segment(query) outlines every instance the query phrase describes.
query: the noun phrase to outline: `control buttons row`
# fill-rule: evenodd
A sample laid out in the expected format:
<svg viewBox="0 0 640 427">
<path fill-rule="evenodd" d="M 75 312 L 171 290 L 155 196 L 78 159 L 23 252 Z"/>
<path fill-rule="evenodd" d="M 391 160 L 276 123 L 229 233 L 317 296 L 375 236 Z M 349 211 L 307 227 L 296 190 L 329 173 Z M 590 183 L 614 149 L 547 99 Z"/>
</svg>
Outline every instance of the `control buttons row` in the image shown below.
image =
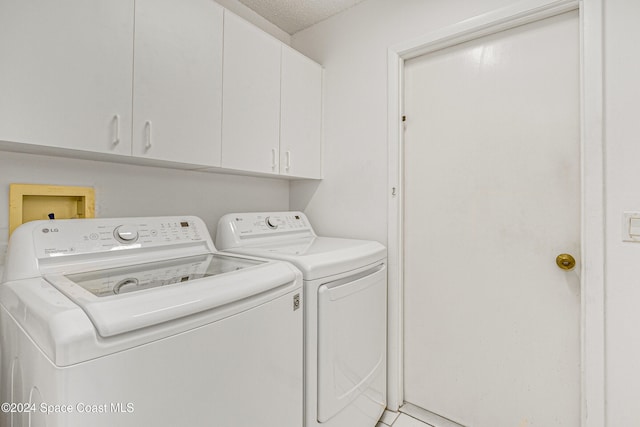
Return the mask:
<svg viewBox="0 0 640 427">
<path fill-rule="evenodd" d="M 236 232 L 242 235 L 249 235 L 267 233 L 291 231 L 303 231 L 309 228 L 304 219 L 299 215 L 270 215 L 266 216 L 260 215 L 255 215 L 257 216 L 244 218 L 238 217 L 234 219 Z"/>
<path fill-rule="evenodd" d="M 129 244 L 137 242 L 140 237 L 147 237 L 156 238 L 159 236 L 164 241 L 174 241 L 194 239 L 198 240 L 200 237 L 198 230 L 194 229 L 180 228 L 162 228 L 162 224 L 159 232 L 157 229 L 144 229 L 140 230 L 136 225 L 121 225 L 116 227 L 113 232 L 114 237 L 119 243 Z M 90 238 L 93 240 L 93 233 Z"/>
<path fill-rule="evenodd" d="M 300 216 L 287 216 L 283 217 L 275 216 L 267 216 L 264 220 L 264 224 L 261 222 L 256 222 L 255 224 L 260 230 L 265 225 L 270 229 L 275 230 L 279 228 L 290 229 L 296 229 L 305 228 L 306 225 Z"/>
</svg>

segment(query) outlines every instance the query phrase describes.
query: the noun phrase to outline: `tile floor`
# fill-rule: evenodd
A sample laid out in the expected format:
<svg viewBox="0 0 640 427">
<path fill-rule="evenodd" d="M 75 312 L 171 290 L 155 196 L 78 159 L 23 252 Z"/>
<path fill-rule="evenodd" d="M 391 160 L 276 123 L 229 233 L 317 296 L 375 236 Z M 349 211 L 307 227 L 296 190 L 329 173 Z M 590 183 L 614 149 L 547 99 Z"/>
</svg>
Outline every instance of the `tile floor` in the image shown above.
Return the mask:
<svg viewBox="0 0 640 427">
<path fill-rule="evenodd" d="M 395 427 L 431 427 L 431 425 L 422 422 L 405 414 L 400 414 L 392 425 Z"/>
<path fill-rule="evenodd" d="M 402 407 L 402 412 L 393 412 L 386 410 L 378 423 L 376 427 L 461 427 L 465 427 L 452 421 L 418 407 L 409 403 L 405 403 Z"/>
<path fill-rule="evenodd" d="M 432 425 L 424 423 L 408 415 L 401 413 L 400 414 L 387 411 L 386 410 L 376 427 L 387 427 L 391 426 L 396 427 L 433 427 Z"/>
</svg>

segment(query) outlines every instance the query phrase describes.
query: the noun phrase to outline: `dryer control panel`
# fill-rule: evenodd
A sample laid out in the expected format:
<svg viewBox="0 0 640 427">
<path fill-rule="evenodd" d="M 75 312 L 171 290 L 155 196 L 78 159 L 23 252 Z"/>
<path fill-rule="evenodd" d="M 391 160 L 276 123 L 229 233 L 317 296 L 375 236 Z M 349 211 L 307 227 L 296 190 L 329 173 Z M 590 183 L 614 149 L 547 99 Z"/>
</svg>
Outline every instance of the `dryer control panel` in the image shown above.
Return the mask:
<svg viewBox="0 0 640 427">
<path fill-rule="evenodd" d="M 253 245 L 259 243 L 257 239 L 266 243 L 272 240 L 282 238 L 289 239 L 299 237 L 316 236 L 306 216 L 300 212 L 264 212 L 262 213 L 238 213 L 225 215 L 219 220 L 216 241 L 221 248 L 225 248 L 243 246 L 242 241 L 251 240 Z"/>
</svg>

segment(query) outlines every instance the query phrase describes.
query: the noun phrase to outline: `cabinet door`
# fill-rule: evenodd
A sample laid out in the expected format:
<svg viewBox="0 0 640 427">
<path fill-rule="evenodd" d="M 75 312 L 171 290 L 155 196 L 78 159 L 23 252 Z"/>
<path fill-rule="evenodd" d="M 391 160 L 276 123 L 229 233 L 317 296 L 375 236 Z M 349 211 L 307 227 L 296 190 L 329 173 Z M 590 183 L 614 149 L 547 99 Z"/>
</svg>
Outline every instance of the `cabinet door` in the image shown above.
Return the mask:
<svg viewBox="0 0 640 427">
<path fill-rule="evenodd" d="M 132 65 L 133 57 L 133 2 L 126 0 L 96 1 L 76 0 L 51 1 L 44 0 L 0 0 L 0 140 L 105 153 L 130 154 Z"/>
<path fill-rule="evenodd" d="M 287 47 L 283 47 L 282 58 L 281 125 L 280 152 L 280 173 L 297 177 L 312 178 L 321 178 L 321 160 L 322 72 L 321 66 L 299 53 Z"/>
<path fill-rule="evenodd" d="M 264 173 L 278 173 L 278 160 L 280 113 L 280 63 L 281 47 L 279 42 L 252 25 L 225 11 L 224 52 L 223 123 L 222 167 Z"/>
<path fill-rule="evenodd" d="M 133 112 L 133 155 L 149 158 L 201 165 L 220 166 L 223 8 L 209 0 L 135 0 L 135 48 Z"/>
</svg>

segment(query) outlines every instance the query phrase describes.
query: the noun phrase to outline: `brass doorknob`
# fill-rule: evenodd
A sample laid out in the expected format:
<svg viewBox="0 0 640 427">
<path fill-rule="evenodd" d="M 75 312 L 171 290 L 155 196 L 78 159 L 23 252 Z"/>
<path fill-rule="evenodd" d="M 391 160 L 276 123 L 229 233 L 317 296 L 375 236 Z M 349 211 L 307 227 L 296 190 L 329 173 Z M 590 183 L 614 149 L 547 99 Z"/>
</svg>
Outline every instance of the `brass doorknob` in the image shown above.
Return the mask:
<svg viewBox="0 0 640 427">
<path fill-rule="evenodd" d="M 558 255 L 556 259 L 556 263 L 558 267 L 564 270 L 570 270 L 574 268 L 576 264 L 575 258 L 572 255 L 563 253 L 563 254 Z"/>
</svg>

